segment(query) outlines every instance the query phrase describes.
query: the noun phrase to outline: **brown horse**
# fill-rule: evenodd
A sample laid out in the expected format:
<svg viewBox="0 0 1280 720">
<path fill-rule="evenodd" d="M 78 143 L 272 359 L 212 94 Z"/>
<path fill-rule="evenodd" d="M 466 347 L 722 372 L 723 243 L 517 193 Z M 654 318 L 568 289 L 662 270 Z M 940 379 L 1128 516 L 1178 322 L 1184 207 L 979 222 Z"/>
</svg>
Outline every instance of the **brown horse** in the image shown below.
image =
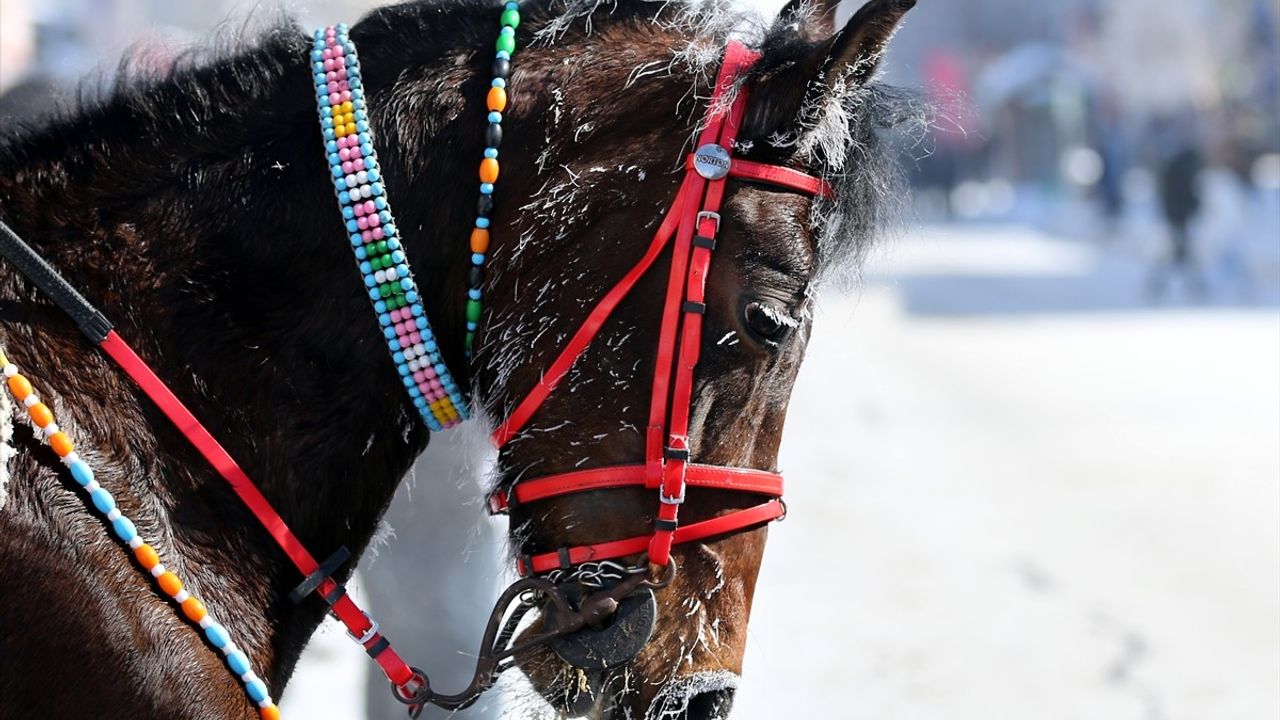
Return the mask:
<svg viewBox="0 0 1280 720">
<path fill-rule="evenodd" d="M 389 367 L 334 209 L 314 113 L 306 34 L 283 26 L 234 55 L 181 66 L 158 78 L 126 77 L 109 98 L 0 144 L 0 216 L 116 322 L 117 328 L 245 467 L 305 544 L 320 558 L 342 546 L 363 550 L 407 468 L 429 440 Z M 503 418 L 538 378 L 595 302 L 637 258 L 674 194 L 729 32 L 744 25 L 725 8 L 625 0 L 604 6 L 535 1 L 523 9 L 522 50 L 514 67 L 484 318 L 472 362 L 463 357 L 466 238 L 474 204 L 470 173 L 484 141 L 479 128 L 496 10 L 492 5 L 412 3 L 375 12 L 354 27 L 385 174 L 447 365 L 464 372 L 473 403 L 491 418 Z M 763 55 L 741 82 L 751 93 L 737 153 L 823 176 L 835 191 L 825 200 L 751 182 L 729 182 L 718 251 L 709 275 L 706 324 L 688 434 L 695 461 L 773 470 L 788 400 L 805 348 L 813 289 L 824 278 L 857 262 L 891 194 L 889 164 L 876 133 L 892 120 L 887 94 L 870 80 L 886 43 L 913 0 L 872 0 L 837 32 L 834 2 L 791 3 L 774 23 L 749 36 Z M 83 504 L 66 472 L 28 427 L 5 416 L 0 520 L 0 718 L 248 718 L 254 711 L 239 683 Z M 138 391 L 22 276 L 0 262 L 0 343 L 35 382 L 121 507 L 229 628 L 271 689 L 278 693 L 327 608 L 315 597 L 294 605 L 286 596 L 300 578 L 233 494 Z M 727 717 L 743 660 L 748 616 L 767 531 L 760 527 L 675 549 L 680 570 L 673 585 L 658 592 L 658 625 L 652 641 L 625 668 L 584 674 L 544 648 L 520 656 L 520 666 L 547 701 L 565 715 L 702 720 Z M 619 307 L 599 338 L 525 429 L 501 450 L 496 484 L 506 488 L 528 477 L 640 458 L 663 278 L 652 272 Z M 520 554 L 646 533 L 654 523 L 653 492 L 637 489 L 586 493 L 514 508 L 510 536 Z M 696 522 L 755 502 L 739 493 L 693 489 L 681 521 Z"/>
</svg>

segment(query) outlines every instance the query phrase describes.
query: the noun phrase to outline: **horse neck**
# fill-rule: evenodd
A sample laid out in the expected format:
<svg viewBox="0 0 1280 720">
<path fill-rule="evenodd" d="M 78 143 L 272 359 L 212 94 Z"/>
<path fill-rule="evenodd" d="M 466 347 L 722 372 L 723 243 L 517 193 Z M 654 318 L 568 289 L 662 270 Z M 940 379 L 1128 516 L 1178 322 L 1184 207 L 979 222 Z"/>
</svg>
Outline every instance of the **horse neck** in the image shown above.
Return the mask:
<svg viewBox="0 0 1280 720">
<path fill-rule="evenodd" d="M 112 101 L 0 150 L 0 215 L 107 314 L 124 337 L 241 463 L 312 553 L 322 559 L 342 545 L 359 555 L 413 459 L 426 445 L 427 433 L 410 409 L 354 265 L 327 171 L 312 92 L 306 37 L 282 31 L 248 54 L 186 73 L 147 88 L 119 91 Z M 154 457 L 155 474 L 131 477 L 132 489 L 109 488 L 158 514 L 139 523 L 169 528 L 173 553 L 197 555 L 202 566 L 187 565 L 194 580 L 238 617 L 264 618 L 278 636 L 245 640 L 285 673 L 323 612 L 317 600 L 295 610 L 282 597 L 300 578 L 225 485 L 148 406 L 130 393 L 130 402 L 143 408 L 140 418 L 112 417 L 117 428 L 85 418 L 82 445 L 101 444 L 101 458 L 112 458 L 110 439 L 135 430 Z M 448 253 L 427 247 L 415 272 L 438 335 L 452 341 L 448 361 L 461 374 L 461 306 L 465 250 L 448 242 Z M 464 227 L 453 229 L 406 196 L 401 227 L 465 239 Z M 61 394 L 69 411 L 90 394 L 123 392 L 120 384 L 88 388 L 82 381 L 59 387 L 49 372 L 48 393 Z M 35 315 L 30 336 L 66 330 L 62 319 Z M 383 156 L 395 153 L 397 128 L 376 124 Z M 0 284 L 6 301 L 33 296 L 10 275 Z M 81 343 L 85 357 L 56 359 L 66 369 L 103 362 Z M 451 207 L 475 203 L 438 190 L 430 204 Z M 225 588 L 251 588 L 250 597 L 216 596 Z M 426 151 L 413 160 L 430 170 L 436 158 Z M 392 193 L 400 170 L 388 169 Z M 108 396 L 97 407 L 122 407 Z"/>
</svg>

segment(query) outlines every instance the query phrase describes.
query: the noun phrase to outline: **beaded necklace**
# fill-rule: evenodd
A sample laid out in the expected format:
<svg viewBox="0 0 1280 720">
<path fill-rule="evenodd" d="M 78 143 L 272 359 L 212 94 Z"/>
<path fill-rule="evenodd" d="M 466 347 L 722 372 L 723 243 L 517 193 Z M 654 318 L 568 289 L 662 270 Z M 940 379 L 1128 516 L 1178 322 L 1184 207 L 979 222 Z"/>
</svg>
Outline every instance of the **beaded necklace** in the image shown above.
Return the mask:
<svg viewBox="0 0 1280 720">
<path fill-rule="evenodd" d="M 469 415 L 467 403 L 442 358 L 416 284 L 390 206 L 373 142 L 358 55 L 344 23 L 315 31 L 311 56 L 319 115 L 335 192 L 357 263 L 396 368 L 407 391 L 425 424 L 435 432 L 463 422 Z M 506 82 L 520 18 L 518 2 L 506 2 L 502 13 L 491 82 L 486 97 L 488 127 L 479 171 L 480 191 L 474 228 L 470 232 L 470 262 L 467 279 L 465 354 L 470 359 L 481 315 L 484 266 L 490 243 L 490 216 L 494 208 L 493 193 L 499 174 L 498 151 L 502 141 L 502 114 L 507 104 Z"/>
</svg>

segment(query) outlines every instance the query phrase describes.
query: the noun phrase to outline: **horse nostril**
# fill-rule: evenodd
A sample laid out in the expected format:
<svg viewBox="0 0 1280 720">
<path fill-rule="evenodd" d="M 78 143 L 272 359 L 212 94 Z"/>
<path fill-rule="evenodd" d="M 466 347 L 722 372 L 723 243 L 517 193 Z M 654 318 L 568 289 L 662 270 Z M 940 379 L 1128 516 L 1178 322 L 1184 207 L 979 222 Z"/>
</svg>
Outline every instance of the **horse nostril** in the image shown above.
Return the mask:
<svg viewBox="0 0 1280 720">
<path fill-rule="evenodd" d="M 727 720 L 732 707 L 735 693 L 734 688 L 726 688 L 700 693 L 690 698 L 684 720 Z"/>
</svg>

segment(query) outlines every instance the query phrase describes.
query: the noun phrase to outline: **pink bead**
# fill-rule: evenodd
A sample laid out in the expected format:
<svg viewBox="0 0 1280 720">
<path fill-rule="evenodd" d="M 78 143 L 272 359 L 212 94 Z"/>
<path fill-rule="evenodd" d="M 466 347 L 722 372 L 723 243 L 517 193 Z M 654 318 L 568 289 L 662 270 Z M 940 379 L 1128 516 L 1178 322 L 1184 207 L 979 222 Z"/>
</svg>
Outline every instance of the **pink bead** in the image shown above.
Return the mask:
<svg viewBox="0 0 1280 720">
<path fill-rule="evenodd" d="M 351 152 L 350 148 L 341 147 L 338 154 L 341 160 L 346 161 L 351 160 Z"/>
<path fill-rule="evenodd" d="M 332 83 L 336 83 L 338 78 L 336 72 L 332 70 L 326 72 L 325 78 L 327 82 Z M 337 89 L 335 85 L 335 90 Z"/>
<path fill-rule="evenodd" d="M 371 215 L 366 215 L 365 219 L 366 217 L 370 226 L 375 228 L 380 226 L 381 220 L 379 216 L 375 214 Z"/>
<path fill-rule="evenodd" d="M 344 149 L 349 147 L 349 143 L 348 138 L 344 136 L 337 139 L 337 144 L 340 149 Z"/>
<path fill-rule="evenodd" d="M 346 81 L 348 77 L 347 69 L 343 68 L 339 68 L 336 72 L 337 79 L 340 81 Z"/>
<path fill-rule="evenodd" d="M 405 327 L 403 323 L 397 323 L 393 326 L 397 336 L 403 336 L 405 333 Z"/>
<path fill-rule="evenodd" d="M 364 230 L 370 228 L 369 220 L 368 216 L 364 216 L 359 218 L 357 222 L 359 229 Z"/>
<path fill-rule="evenodd" d="M 353 159 L 352 164 L 356 172 L 361 171 L 365 169 L 365 163 L 363 158 L 358 158 L 354 160 Z"/>
<path fill-rule="evenodd" d="M 340 99 L 343 102 L 347 102 L 352 100 L 351 94 L 349 90 L 345 90 L 341 92 Z"/>
<path fill-rule="evenodd" d="M 323 63 L 323 69 L 326 71 L 332 71 L 336 69 L 335 60 L 331 57 L 324 60 Z"/>
<path fill-rule="evenodd" d="M 348 81 L 345 79 L 343 79 L 338 81 L 337 91 L 341 93 L 346 93 L 350 91 L 350 87 Z"/>
<path fill-rule="evenodd" d="M 361 204 L 367 214 L 372 214 L 376 213 L 377 209 L 375 204 L 373 200 L 368 200 Z"/>
<path fill-rule="evenodd" d="M 333 94 L 339 92 L 338 88 L 338 84 L 336 80 L 331 80 L 327 82 L 326 88 L 329 90 L 331 99 L 333 96 Z"/>
<path fill-rule="evenodd" d="M 327 60 L 331 60 L 333 56 L 331 48 L 325 48 L 322 54 L 322 58 L 327 61 Z"/>
<path fill-rule="evenodd" d="M 361 148 L 357 145 L 349 146 L 348 150 L 350 154 L 350 159 L 354 160 L 363 156 L 363 152 Z"/>
<path fill-rule="evenodd" d="M 329 96 L 330 105 L 336 105 L 342 103 L 341 96 L 336 92 L 331 92 Z"/>
<path fill-rule="evenodd" d="M 382 227 L 375 227 L 371 232 L 375 240 L 381 240 L 385 238 L 385 233 Z"/>
<path fill-rule="evenodd" d="M 334 53 L 335 57 L 343 57 L 345 54 L 345 50 L 343 46 L 337 45 L 334 49 Z"/>
<path fill-rule="evenodd" d="M 366 230 L 361 233 L 362 238 L 366 243 L 371 241 L 375 239 L 372 232 Z"/>
<path fill-rule="evenodd" d="M 354 213 L 356 217 L 362 217 L 366 215 L 365 211 L 362 204 L 358 204 L 354 206 Z"/>
<path fill-rule="evenodd" d="M 342 163 L 341 167 L 344 175 L 348 175 L 353 173 L 353 166 L 350 161 L 346 161 Z"/>
<path fill-rule="evenodd" d="M 416 344 L 421 342 L 421 336 L 416 330 L 409 335 L 410 342 Z"/>
<path fill-rule="evenodd" d="M 421 383 L 425 380 L 425 374 L 420 370 L 413 373 L 413 377 L 416 382 Z"/>
</svg>

